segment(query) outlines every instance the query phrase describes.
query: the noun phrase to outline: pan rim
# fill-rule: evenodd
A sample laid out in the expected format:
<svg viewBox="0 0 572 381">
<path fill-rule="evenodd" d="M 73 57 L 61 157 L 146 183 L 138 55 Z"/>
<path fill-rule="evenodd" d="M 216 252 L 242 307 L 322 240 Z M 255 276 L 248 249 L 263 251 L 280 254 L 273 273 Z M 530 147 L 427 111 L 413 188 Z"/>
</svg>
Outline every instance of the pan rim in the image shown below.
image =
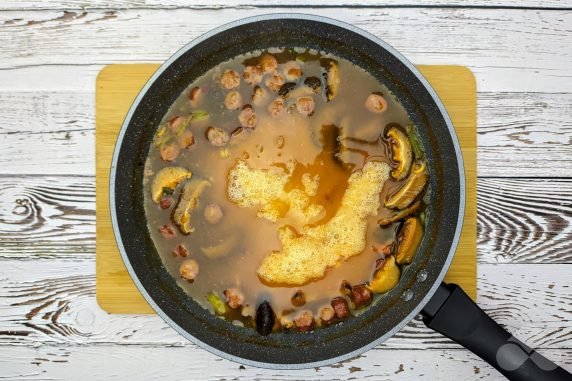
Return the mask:
<svg viewBox="0 0 572 381">
<path fill-rule="evenodd" d="M 246 365 L 271 369 L 280 369 L 289 370 L 319 367 L 346 360 L 365 352 L 392 337 L 419 313 L 437 290 L 450 266 L 459 241 L 464 218 L 466 191 L 464 164 L 462 154 L 457 136 L 451 120 L 442 102 L 432 87 L 415 66 L 400 53 L 391 46 L 371 33 L 347 23 L 327 17 L 301 13 L 271 13 L 241 19 L 228 23 L 213 29 L 190 42 L 180 49 L 161 65 L 145 84 L 133 102 L 123 122 L 115 144 L 112 160 L 109 185 L 111 218 L 113 231 L 121 257 L 132 279 L 139 291 L 157 314 L 170 326 L 187 339 L 201 348 L 220 357 Z M 312 362 L 296 363 L 273 363 L 250 360 L 224 352 L 200 340 L 182 328 L 163 311 L 146 291 L 131 264 L 124 246 L 118 225 L 115 182 L 120 150 L 127 129 L 134 113 L 143 98 L 151 86 L 171 64 L 190 49 L 219 33 L 238 26 L 255 22 L 282 19 L 297 19 L 320 22 L 347 29 L 368 39 L 379 45 L 393 55 L 407 67 L 426 89 L 442 115 L 451 137 L 458 165 L 459 183 L 459 206 L 455 232 L 445 261 L 434 283 L 423 298 L 403 320 L 383 335 L 356 350 L 329 359 Z"/>
</svg>

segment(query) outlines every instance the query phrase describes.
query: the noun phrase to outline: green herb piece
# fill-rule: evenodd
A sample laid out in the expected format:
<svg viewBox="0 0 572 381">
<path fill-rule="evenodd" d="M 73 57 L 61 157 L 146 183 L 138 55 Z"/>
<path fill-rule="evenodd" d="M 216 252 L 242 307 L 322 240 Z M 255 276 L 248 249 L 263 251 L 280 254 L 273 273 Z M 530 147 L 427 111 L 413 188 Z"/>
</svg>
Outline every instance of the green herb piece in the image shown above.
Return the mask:
<svg viewBox="0 0 572 381">
<path fill-rule="evenodd" d="M 209 292 L 206 297 L 208 301 L 212 306 L 214 309 L 216 314 L 220 315 L 224 315 L 226 312 L 226 308 L 225 304 L 218 295 L 214 292 Z"/>
<path fill-rule="evenodd" d="M 174 193 L 174 189 L 169 187 L 163 187 L 163 194 L 166 195 L 172 195 Z"/>
<path fill-rule="evenodd" d="M 410 142 L 416 158 L 418 159 L 422 159 L 424 155 L 424 154 L 421 142 L 417 132 L 413 124 L 408 124 L 408 125 L 406 129 L 409 136 Z"/>
</svg>

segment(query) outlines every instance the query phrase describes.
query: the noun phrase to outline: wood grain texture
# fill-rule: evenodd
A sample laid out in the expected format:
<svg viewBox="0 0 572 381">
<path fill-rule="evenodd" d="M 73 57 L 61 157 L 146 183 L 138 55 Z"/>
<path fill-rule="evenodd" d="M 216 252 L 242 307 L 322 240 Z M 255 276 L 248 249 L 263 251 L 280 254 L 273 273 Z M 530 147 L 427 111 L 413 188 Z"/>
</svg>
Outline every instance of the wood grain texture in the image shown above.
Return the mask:
<svg viewBox="0 0 572 381">
<path fill-rule="evenodd" d="M 477 183 L 477 194 L 478 220 L 477 226 L 478 258 L 479 263 L 572 263 L 572 252 L 570 248 L 572 219 L 572 179 L 528 179 L 478 178 Z M 95 178 L 78 176 L 35 176 L 1 175 L 0 180 L 0 259 L 18 258 L 25 259 L 58 258 L 71 260 L 95 258 Z M 53 192 L 54 187 L 59 191 Z"/>
<path fill-rule="evenodd" d="M 245 1 L 231 0 L 202 0 L 190 2 L 179 0 L 160 1 L 156 0 L 98 0 L 94 1 L 78 0 L 57 1 L 33 0 L 22 1 L 12 0 L 4 0 L 0 6 L 0 10 L 25 10 L 32 9 L 55 10 L 63 9 L 70 10 L 79 10 L 109 8 L 114 9 L 129 9 L 133 8 L 162 9 L 184 8 L 201 9 L 243 8 L 261 6 L 266 8 L 269 4 L 268 0 L 249 0 Z M 516 8 L 559 9 L 572 8 L 572 0 L 522 0 L 517 3 L 513 0 L 496 0 L 492 1 L 482 0 L 345 0 L 332 0 L 327 2 L 327 6 L 348 7 L 398 7 L 402 8 L 409 7 L 451 7 Z M 274 1 L 273 6 L 301 7 L 324 6 L 325 4 L 317 0 L 312 1 L 300 0 Z"/>
<path fill-rule="evenodd" d="M 337 18 L 364 29 L 383 39 L 400 51 L 413 62 L 421 64 L 455 64 L 469 67 L 477 75 L 479 88 L 488 91 L 529 91 L 532 87 L 542 87 L 542 92 L 569 92 L 572 85 L 570 68 L 572 64 L 572 53 L 568 47 L 572 33 L 572 13 L 565 11 L 512 10 L 505 12 L 493 9 L 405 8 L 347 8 L 342 12 L 337 8 L 305 8 L 304 12 Z M 0 40 L 15 42 L 0 45 L 0 69 L 48 64 L 103 64 L 140 61 L 163 61 L 191 40 L 215 27 L 244 17 L 274 12 L 292 12 L 290 8 L 249 8 L 245 9 L 214 9 L 196 10 L 192 9 L 154 10 L 140 9 L 120 11 L 109 10 L 75 11 L 36 11 L 4 12 L 0 14 Z"/>
<path fill-rule="evenodd" d="M 374 349 L 353 360 L 318 368 L 292 371 L 283 371 L 246 367 L 217 357 L 205 351 L 198 351 L 182 347 L 124 346 L 105 345 L 101 346 L 53 346 L 0 348 L 0 366 L 6 379 L 13 380 L 73 380 L 74 375 L 88 375 L 95 380 L 155 380 L 159 379 L 180 380 L 221 380 L 250 381 L 273 380 L 279 381 L 318 380 L 338 381 L 343 380 L 428 380 L 499 381 L 506 380 L 503 376 L 475 355 L 463 350 L 438 350 L 426 351 L 412 350 Z M 572 350 L 540 350 L 542 354 L 558 363 L 568 370 L 572 369 Z"/>
<path fill-rule="evenodd" d="M 90 344 L 165 345 L 196 347 L 174 331 L 157 315 L 128 315 L 108 314 L 98 306 L 95 296 L 95 264 L 93 260 L 76 261 L 47 259 L 37 261 L 3 260 L 0 269 L 0 345 L 86 345 Z M 572 349 L 572 264 L 520 265 L 504 265 L 480 264 L 478 270 L 479 280 L 478 303 L 488 313 L 517 337 L 535 347 L 549 349 Z M 420 320 L 415 319 L 384 344 L 384 348 L 403 349 L 460 349 L 459 345 L 424 326 Z"/>
<path fill-rule="evenodd" d="M 158 66 L 151 64 L 139 65 L 111 65 L 104 68 L 97 77 L 96 88 L 96 158 L 97 172 L 96 176 L 97 208 L 96 212 L 97 222 L 96 247 L 97 265 L 96 269 L 98 302 L 103 309 L 111 313 L 153 313 L 152 309 L 138 291 L 124 265 L 117 248 L 111 225 L 109 205 L 109 171 L 116 138 L 127 111 L 140 89 Z M 476 300 L 476 97 L 474 76 L 468 69 L 458 66 L 419 66 L 420 71 L 428 80 L 443 102 L 454 124 L 463 152 L 466 177 L 466 211 L 463 229 L 457 252 L 445 280 L 462 286 L 466 293 Z"/>
</svg>

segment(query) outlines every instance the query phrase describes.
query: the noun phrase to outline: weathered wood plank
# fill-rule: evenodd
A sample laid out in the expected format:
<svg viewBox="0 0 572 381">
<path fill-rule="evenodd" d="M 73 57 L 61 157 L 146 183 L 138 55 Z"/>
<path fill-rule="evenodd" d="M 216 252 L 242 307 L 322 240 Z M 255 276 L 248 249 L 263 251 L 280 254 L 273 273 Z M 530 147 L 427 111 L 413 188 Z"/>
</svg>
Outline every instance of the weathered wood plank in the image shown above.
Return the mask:
<svg viewBox="0 0 572 381">
<path fill-rule="evenodd" d="M 507 179 L 479 178 L 477 182 L 478 208 L 478 259 L 480 263 L 572 263 L 572 179 Z M 0 177 L 0 258 L 20 258 L 25 259 L 48 258 L 93 258 L 95 250 L 95 181 L 93 177 L 61 176 L 33 176 L 5 175 Z"/>
<path fill-rule="evenodd" d="M 157 315 L 115 315 L 106 313 L 98 307 L 95 297 L 94 261 L 44 260 L 29 261 L 13 260 L 3 260 L 0 269 L 0 345 L 71 344 L 117 343 L 122 344 L 182 345 L 193 346 L 169 327 Z M 494 318 L 509 329 L 515 336 L 539 348 L 572 348 L 572 264 L 544 265 L 504 265 L 480 264 L 478 269 L 479 289 L 478 303 Z M 403 349 L 460 348 L 457 344 L 426 328 L 420 320 L 414 320 L 393 338 L 385 343 L 386 348 Z"/>
<path fill-rule="evenodd" d="M 33 9 L 56 10 L 62 9 L 71 10 L 99 9 L 103 8 L 120 9 L 140 8 L 161 9 L 186 8 L 201 9 L 242 8 L 251 7 L 286 6 L 291 7 L 296 6 L 300 7 L 323 6 L 324 2 L 299 0 L 277 1 L 271 2 L 267 0 L 250 0 L 246 1 L 230 0 L 225 1 L 219 0 L 203 0 L 190 3 L 183 0 L 160 1 L 156 0 L 99 0 L 95 1 L 75 0 L 60 1 L 48 0 L 31 0 L 25 1 L 5 0 L 0 7 L 0 10 L 24 10 Z M 556 0 L 527 0 L 519 1 L 517 5 L 513 0 L 497 0 L 491 1 L 479 0 L 354 0 L 335 0 L 327 2 L 327 6 L 348 7 L 474 7 L 493 8 L 504 7 L 509 9 L 516 8 L 561 9 L 572 8 L 572 2 L 568 0 L 564 1 Z"/>
<path fill-rule="evenodd" d="M 435 350 L 431 351 L 378 349 L 372 350 L 352 360 L 324 367 L 292 371 L 270 370 L 244 366 L 222 359 L 205 351 L 193 348 L 180 347 L 126 346 L 70 346 L 10 347 L 0 346 L 0 366 L 3 378 L 12 380 L 65 380 L 80 379 L 86 375 L 98 380 L 123 380 L 127 379 L 148 380 L 164 379 L 207 380 L 289 380 L 383 380 L 416 381 L 420 379 L 439 380 L 455 380 L 475 381 L 480 380 L 497 381 L 506 380 L 499 373 L 475 355 L 465 350 Z M 542 354 L 554 360 L 568 370 L 572 369 L 572 350 L 543 350 Z"/>
<path fill-rule="evenodd" d="M 572 54 L 568 48 L 572 32 L 572 14 L 564 10 L 558 11 L 430 8 L 349 8 L 341 12 L 336 8 L 307 9 L 303 11 L 341 19 L 381 37 L 401 51 L 413 62 L 428 64 L 460 64 L 470 67 L 477 75 L 478 87 L 490 91 L 530 91 L 530 85 L 542 87 L 543 91 L 568 92 L 572 85 L 570 67 L 572 63 Z M 288 8 L 255 8 L 245 9 L 195 10 L 191 9 L 157 10 L 142 9 L 119 11 L 110 10 L 76 11 L 31 11 L 5 12 L 0 15 L 0 40 L 13 41 L 0 46 L 0 68 L 7 68 L 46 64 L 101 64 L 131 61 L 162 61 L 190 40 L 219 25 L 247 16 L 266 13 L 292 11 Z"/>
</svg>

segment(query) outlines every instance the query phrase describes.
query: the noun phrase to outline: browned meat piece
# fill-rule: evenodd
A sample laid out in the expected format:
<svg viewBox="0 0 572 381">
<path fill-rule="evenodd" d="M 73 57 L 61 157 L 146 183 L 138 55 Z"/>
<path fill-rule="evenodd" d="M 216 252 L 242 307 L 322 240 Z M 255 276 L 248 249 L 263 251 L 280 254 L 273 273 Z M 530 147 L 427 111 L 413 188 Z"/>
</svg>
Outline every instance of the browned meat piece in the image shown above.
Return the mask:
<svg viewBox="0 0 572 381">
<path fill-rule="evenodd" d="M 388 256 L 392 254 L 394 250 L 395 243 L 391 241 L 391 243 L 386 245 L 382 245 L 376 244 L 372 245 L 372 248 L 374 252 L 382 254 L 386 256 Z"/>
<path fill-rule="evenodd" d="M 175 232 L 172 226 L 167 224 L 162 226 L 158 229 L 164 238 L 169 239 L 175 237 Z"/>
<path fill-rule="evenodd" d="M 242 76 L 246 83 L 250 84 L 251 85 L 255 85 L 261 82 L 263 74 L 263 69 L 259 66 L 246 66 L 243 72 Z"/>
<path fill-rule="evenodd" d="M 224 103 L 225 103 L 225 107 L 229 110 L 237 110 L 241 107 L 242 103 L 242 98 L 239 92 L 235 90 L 230 92 L 226 95 Z"/>
<path fill-rule="evenodd" d="M 256 115 L 252 108 L 253 107 L 249 105 L 245 105 L 247 106 L 244 106 L 238 117 L 240 123 L 243 127 L 248 128 L 254 128 L 256 125 Z"/>
<path fill-rule="evenodd" d="M 182 149 L 185 149 L 191 146 L 195 143 L 194 135 L 189 131 L 185 131 L 179 138 L 179 144 Z"/>
<path fill-rule="evenodd" d="M 352 294 L 351 298 L 356 308 L 360 308 L 364 307 L 368 305 L 372 302 L 372 292 L 364 285 L 357 285 L 352 288 Z"/>
<path fill-rule="evenodd" d="M 302 96 L 297 99 L 296 103 L 296 107 L 299 113 L 306 116 L 310 116 L 313 115 L 314 111 L 315 103 L 312 97 L 310 96 Z"/>
<path fill-rule="evenodd" d="M 284 78 L 279 72 L 275 71 L 272 75 L 265 80 L 265 84 L 270 90 L 277 93 L 285 82 Z"/>
<path fill-rule="evenodd" d="M 161 209 L 166 209 L 170 208 L 173 202 L 174 201 L 172 197 L 168 196 L 166 197 L 162 197 L 159 203 Z"/>
<path fill-rule="evenodd" d="M 199 266 L 197 261 L 193 259 L 189 259 L 182 262 L 179 269 L 180 276 L 190 282 L 193 282 L 199 272 Z"/>
<path fill-rule="evenodd" d="M 160 154 L 162 160 L 167 161 L 172 161 L 176 159 L 180 151 L 180 149 L 178 145 L 174 144 L 169 144 L 162 148 L 161 147 Z"/>
<path fill-rule="evenodd" d="M 342 297 L 336 297 L 331 301 L 331 305 L 334 310 L 336 318 L 341 320 L 345 319 L 350 315 L 350 311 L 348 303 L 346 299 Z"/>
<path fill-rule="evenodd" d="M 225 290 L 224 289 L 223 295 L 224 294 L 226 302 L 232 309 L 236 309 L 240 307 L 241 307 L 244 302 L 244 295 L 241 291 L 236 288 L 229 288 Z"/>
<path fill-rule="evenodd" d="M 312 311 L 306 310 L 300 313 L 294 320 L 294 324 L 298 331 L 302 332 L 306 332 L 311 331 L 314 327 L 314 322 L 315 324 L 314 317 Z"/>
<path fill-rule="evenodd" d="M 184 118 L 180 116 L 176 116 L 172 118 L 171 118 L 169 122 L 168 123 L 169 127 L 172 131 L 176 131 L 181 127 L 184 122 L 185 118 Z"/>
<path fill-rule="evenodd" d="M 254 87 L 254 88 L 252 96 L 252 101 L 255 105 L 259 105 L 263 100 L 266 94 L 265 90 L 264 90 L 259 86 L 258 85 Z"/>
<path fill-rule="evenodd" d="M 352 287 L 350 283 L 348 281 L 344 280 L 341 283 L 340 288 L 340 290 L 339 288 L 341 294 L 346 296 L 350 296 L 352 291 Z"/>
<path fill-rule="evenodd" d="M 189 100 L 192 106 L 193 104 L 193 107 L 197 103 L 203 98 L 203 94 L 202 90 L 198 87 L 193 87 L 189 92 Z"/>
<path fill-rule="evenodd" d="M 271 73 L 275 71 L 277 69 L 278 65 L 276 58 L 273 55 L 269 54 L 263 54 L 260 59 L 260 66 L 264 72 Z"/>
<path fill-rule="evenodd" d="M 284 67 L 283 71 L 285 76 L 288 81 L 295 81 L 297 80 L 303 75 L 301 67 L 296 61 L 288 61 L 284 66 Z"/>
<path fill-rule="evenodd" d="M 224 71 L 224 72 L 221 76 L 220 81 L 221 85 L 225 88 L 230 90 L 231 89 L 238 87 L 240 83 L 240 76 L 237 72 L 233 70 L 228 69 Z"/>
<path fill-rule="evenodd" d="M 219 128 L 211 126 L 207 128 L 206 132 L 206 136 L 210 144 L 217 147 L 225 146 L 228 142 L 230 138 L 229 134 L 225 131 Z"/>
<path fill-rule="evenodd" d="M 384 97 L 383 94 L 377 92 L 369 95 L 365 103 L 366 108 L 371 112 L 378 113 L 382 113 L 386 111 L 388 106 L 387 102 Z"/>
<path fill-rule="evenodd" d="M 276 117 L 280 115 L 284 112 L 285 108 L 285 103 L 283 99 L 281 98 L 277 98 L 268 104 L 268 112 L 274 117 Z"/>
<path fill-rule="evenodd" d="M 189 253 L 186 247 L 182 244 L 179 244 L 175 246 L 172 253 L 174 257 L 187 257 Z"/>
</svg>

